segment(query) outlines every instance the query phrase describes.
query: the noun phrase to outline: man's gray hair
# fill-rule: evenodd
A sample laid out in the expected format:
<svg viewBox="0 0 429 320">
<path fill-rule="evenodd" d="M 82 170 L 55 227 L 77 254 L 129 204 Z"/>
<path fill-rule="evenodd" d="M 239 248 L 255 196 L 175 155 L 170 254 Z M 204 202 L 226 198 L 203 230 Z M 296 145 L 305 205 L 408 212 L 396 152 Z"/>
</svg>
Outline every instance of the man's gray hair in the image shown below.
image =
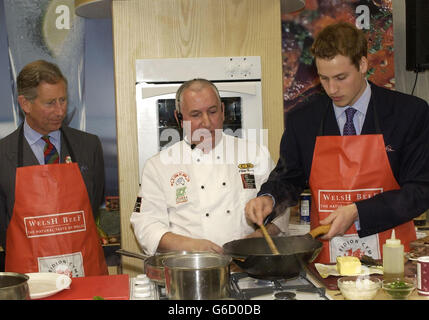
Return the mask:
<svg viewBox="0 0 429 320">
<path fill-rule="evenodd" d="M 197 89 L 195 90 L 199 90 L 205 87 L 211 87 L 214 91 L 216 95 L 219 102 L 220 104 L 221 102 L 219 92 L 216 86 L 211 81 L 201 78 L 197 78 L 195 79 L 189 80 L 183 83 L 179 88 L 176 93 L 176 98 L 175 102 L 176 110 L 181 113 L 181 105 L 180 105 L 183 93 L 185 89 L 192 88 L 190 87 Z"/>
</svg>

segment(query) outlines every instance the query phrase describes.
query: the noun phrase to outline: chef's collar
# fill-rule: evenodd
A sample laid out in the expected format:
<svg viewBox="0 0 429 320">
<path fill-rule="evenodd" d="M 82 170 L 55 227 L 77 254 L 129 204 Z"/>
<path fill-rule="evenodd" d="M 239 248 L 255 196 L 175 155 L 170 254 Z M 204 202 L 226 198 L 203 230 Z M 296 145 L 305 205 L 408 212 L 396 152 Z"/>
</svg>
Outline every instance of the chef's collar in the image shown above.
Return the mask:
<svg viewBox="0 0 429 320">
<path fill-rule="evenodd" d="M 371 96 L 371 90 L 370 85 L 367 80 L 365 80 L 366 84 L 366 87 L 364 91 L 357 101 L 352 105 L 351 106 L 341 107 L 336 106 L 335 103 L 333 103 L 335 115 L 337 120 L 348 107 L 352 107 L 361 113 L 361 114 L 366 115 L 367 110 Z"/>
</svg>

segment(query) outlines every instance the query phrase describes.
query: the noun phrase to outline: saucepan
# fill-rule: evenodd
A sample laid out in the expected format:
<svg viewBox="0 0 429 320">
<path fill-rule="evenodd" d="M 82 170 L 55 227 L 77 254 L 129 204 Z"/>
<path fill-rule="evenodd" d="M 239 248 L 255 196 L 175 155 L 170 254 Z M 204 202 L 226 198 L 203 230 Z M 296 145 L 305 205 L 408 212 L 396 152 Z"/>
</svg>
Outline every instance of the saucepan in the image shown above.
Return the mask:
<svg viewBox="0 0 429 320">
<path fill-rule="evenodd" d="M 139 253 L 131 252 L 123 249 L 119 249 L 115 251 L 122 255 L 139 259 L 144 260 L 144 272 L 147 276 L 151 280 L 160 285 L 165 285 L 165 281 L 163 261 L 166 258 L 174 255 L 178 255 L 185 254 L 185 251 L 175 251 L 158 254 L 151 256 L 146 255 Z"/>
<path fill-rule="evenodd" d="M 11 272 L 0 272 L 0 300 L 29 300 L 30 296 L 28 282 L 29 276 L 24 274 L 17 273 Z"/>
<path fill-rule="evenodd" d="M 233 261 L 245 272 L 249 275 L 256 278 L 271 280 L 285 278 L 292 278 L 298 276 L 305 265 L 314 261 L 322 249 L 322 242 L 316 239 L 317 236 L 327 233 L 330 229 L 330 225 L 322 225 L 312 230 L 309 234 L 296 236 L 280 237 L 274 237 L 272 238 L 280 254 L 273 254 L 264 238 L 249 238 L 231 241 L 223 245 L 224 253 L 232 257 Z"/>
<path fill-rule="evenodd" d="M 229 266 L 232 260 L 230 256 L 209 252 L 190 252 L 183 255 L 174 255 L 164 259 L 166 292 L 169 299 L 178 300 L 201 300 L 224 299 L 229 297 L 229 291 L 230 273 Z"/>
</svg>

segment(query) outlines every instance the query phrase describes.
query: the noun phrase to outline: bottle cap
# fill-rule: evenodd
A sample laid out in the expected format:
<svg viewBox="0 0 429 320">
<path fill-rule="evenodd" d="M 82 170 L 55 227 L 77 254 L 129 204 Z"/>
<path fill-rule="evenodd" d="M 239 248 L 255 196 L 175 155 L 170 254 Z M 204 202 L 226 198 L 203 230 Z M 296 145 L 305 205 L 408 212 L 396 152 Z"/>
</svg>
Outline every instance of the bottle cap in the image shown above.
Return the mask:
<svg viewBox="0 0 429 320">
<path fill-rule="evenodd" d="M 400 239 L 396 239 L 395 236 L 395 230 L 393 229 L 392 231 L 391 238 L 386 240 L 386 244 L 388 244 L 390 246 L 400 246 L 401 244 Z"/>
</svg>

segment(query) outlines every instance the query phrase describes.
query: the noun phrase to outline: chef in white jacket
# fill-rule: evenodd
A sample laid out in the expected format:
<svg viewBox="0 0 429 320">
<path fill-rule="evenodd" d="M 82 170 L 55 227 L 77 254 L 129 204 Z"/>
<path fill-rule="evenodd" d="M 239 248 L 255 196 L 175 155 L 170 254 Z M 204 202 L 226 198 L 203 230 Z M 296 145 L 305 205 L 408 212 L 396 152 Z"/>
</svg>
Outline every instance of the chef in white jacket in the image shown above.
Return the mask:
<svg viewBox="0 0 429 320">
<path fill-rule="evenodd" d="M 222 133 L 224 117 L 224 105 L 221 101 L 217 88 L 211 82 L 204 79 L 195 79 L 186 82 L 177 90 L 175 117 L 183 129 L 184 139 L 165 149 L 147 161 L 143 170 L 141 187 L 138 194 L 136 204 L 130 220 L 136 237 L 143 251 L 148 254 L 175 250 L 198 251 L 210 251 L 222 253 L 222 244 L 237 239 L 257 235 L 254 224 L 246 219 L 244 209 L 247 202 L 255 197 L 260 187 L 267 179 L 274 165 L 267 148 L 247 140 Z M 266 228 L 273 234 L 280 232 L 287 233 L 289 214 L 288 209 Z"/>
</svg>

